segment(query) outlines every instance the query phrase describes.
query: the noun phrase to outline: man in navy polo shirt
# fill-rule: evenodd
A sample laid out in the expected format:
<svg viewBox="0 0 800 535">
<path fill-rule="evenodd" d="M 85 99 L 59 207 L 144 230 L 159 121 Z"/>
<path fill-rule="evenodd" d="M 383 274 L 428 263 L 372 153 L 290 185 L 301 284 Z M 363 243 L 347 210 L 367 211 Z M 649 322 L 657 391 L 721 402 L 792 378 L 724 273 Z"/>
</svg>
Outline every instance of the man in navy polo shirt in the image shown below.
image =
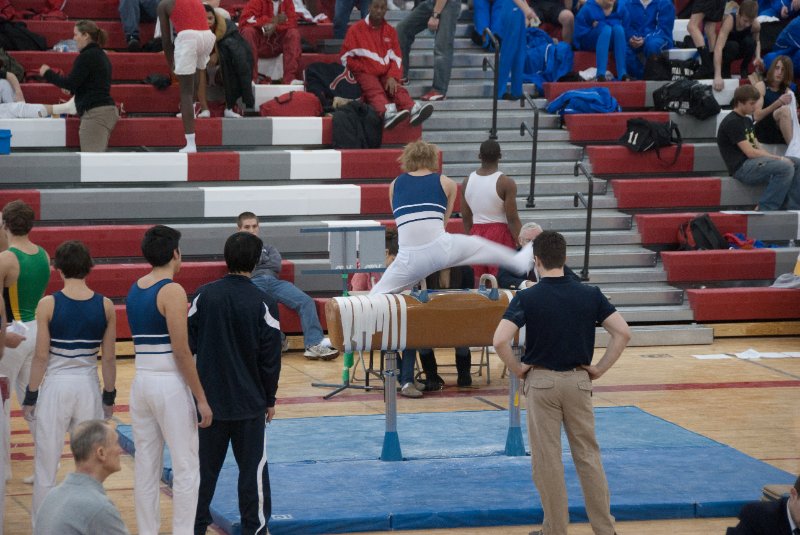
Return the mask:
<svg viewBox="0 0 800 535">
<path fill-rule="evenodd" d="M 545 230 L 533 242 L 535 260 L 541 281 L 529 288 L 516 293 L 494 335 L 494 345 L 500 358 L 522 381 L 522 391 L 525 396 L 534 481 L 541 497 L 544 514 L 542 530 L 531 532 L 546 535 L 566 535 L 569 518 L 561 445 L 561 427 L 563 423 L 583 491 L 588 518 L 596 535 L 614 535 L 614 519 L 610 512 L 610 495 L 595 435 L 592 402 L 592 381 L 602 376 L 618 359 L 630 339 L 630 332 L 626 322 L 597 287 L 589 286 L 564 276 L 566 245 L 563 235 Z M 610 334 L 610 341 L 600 361 L 592 366 L 595 336 L 595 326 L 600 323 Z M 526 326 L 525 353 L 520 363 L 513 355 L 510 345 L 518 329 Z"/>
</svg>

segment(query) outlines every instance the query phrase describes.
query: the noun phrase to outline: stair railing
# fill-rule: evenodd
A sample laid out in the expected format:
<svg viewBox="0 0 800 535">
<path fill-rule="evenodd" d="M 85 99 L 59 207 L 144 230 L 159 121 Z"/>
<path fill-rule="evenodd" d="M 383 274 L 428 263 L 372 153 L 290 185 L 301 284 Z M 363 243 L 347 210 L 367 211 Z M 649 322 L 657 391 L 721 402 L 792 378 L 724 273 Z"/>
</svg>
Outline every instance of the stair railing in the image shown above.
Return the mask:
<svg viewBox="0 0 800 535">
<path fill-rule="evenodd" d="M 589 281 L 589 262 L 591 235 L 594 188 L 593 176 L 588 170 L 582 161 L 576 161 L 574 168 L 574 176 L 579 176 L 579 171 L 587 178 L 589 186 L 588 191 L 588 200 L 582 192 L 575 192 L 573 201 L 574 207 L 578 207 L 579 203 L 587 208 L 587 213 L 585 233 L 585 245 L 583 266 L 581 272 L 581 281 Z"/>
<path fill-rule="evenodd" d="M 533 124 L 532 130 L 524 120 L 520 125 L 520 136 L 524 136 L 526 132 L 532 137 L 531 152 L 530 187 L 526 202 L 526 208 L 535 208 L 535 189 L 539 126 L 539 113 L 540 111 L 533 98 L 525 92 L 523 92 L 523 97 L 520 101 L 520 107 L 524 108 L 527 102 L 534 111 Z"/>
<path fill-rule="evenodd" d="M 492 124 L 489 133 L 489 139 L 497 140 L 497 113 L 498 99 L 497 95 L 498 91 L 499 75 L 499 65 L 500 43 L 488 27 L 484 29 L 483 35 L 492 43 L 494 50 L 494 62 L 492 63 L 487 56 L 483 58 L 482 68 L 485 73 L 490 67 L 493 71 L 493 96 L 492 100 L 493 104 L 492 113 Z"/>
</svg>

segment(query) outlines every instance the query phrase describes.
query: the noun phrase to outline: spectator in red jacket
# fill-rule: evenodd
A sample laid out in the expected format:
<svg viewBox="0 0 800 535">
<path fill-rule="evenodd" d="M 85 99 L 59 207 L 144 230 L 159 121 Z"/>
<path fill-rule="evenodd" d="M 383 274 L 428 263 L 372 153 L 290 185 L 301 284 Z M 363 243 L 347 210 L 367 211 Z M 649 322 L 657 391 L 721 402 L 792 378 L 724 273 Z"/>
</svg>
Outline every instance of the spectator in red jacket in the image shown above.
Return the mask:
<svg viewBox="0 0 800 535">
<path fill-rule="evenodd" d="M 297 25 L 297 17 L 292 0 L 279 0 L 277 14 L 272 0 L 249 0 L 241 13 L 239 20 L 239 31 L 252 48 L 254 58 L 253 79 L 257 81 L 258 73 L 258 58 L 273 58 L 283 54 L 283 80 L 287 83 L 295 83 L 302 84 L 298 75 L 299 60 L 301 52 L 301 40 Z"/>
<path fill-rule="evenodd" d="M 420 124 L 432 115 L 433 105 L 415 103 L 400 82 L 402 75 L 402 56 L 396 30 L 384 19 L 387 8 L 387 0 L 372 0 L 367 17 L 351 26 L 348 30 L 341 51 L 341 61 L 354 75 L 361 88 L 365 102 L 374 108 L 378 114 L 384 116 L 384 129 L 391 129 L 408 117 L 412 126 Z"/>
</svg>

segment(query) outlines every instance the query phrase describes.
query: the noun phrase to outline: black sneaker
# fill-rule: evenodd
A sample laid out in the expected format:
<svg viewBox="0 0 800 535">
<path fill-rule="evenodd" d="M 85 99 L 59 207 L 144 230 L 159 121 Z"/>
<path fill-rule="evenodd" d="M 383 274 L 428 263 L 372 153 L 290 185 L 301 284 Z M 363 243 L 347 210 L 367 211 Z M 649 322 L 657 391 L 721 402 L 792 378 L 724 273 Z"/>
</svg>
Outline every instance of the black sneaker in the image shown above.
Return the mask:
<svg viewBox="0 0 800 535">
<path fill-rule="evenodd" d="M 142 52 L 142 46 L 139 40 L 134 37 L 130 37 L 127 42 L 127 48 L 128 52 Z"/>
</svg>

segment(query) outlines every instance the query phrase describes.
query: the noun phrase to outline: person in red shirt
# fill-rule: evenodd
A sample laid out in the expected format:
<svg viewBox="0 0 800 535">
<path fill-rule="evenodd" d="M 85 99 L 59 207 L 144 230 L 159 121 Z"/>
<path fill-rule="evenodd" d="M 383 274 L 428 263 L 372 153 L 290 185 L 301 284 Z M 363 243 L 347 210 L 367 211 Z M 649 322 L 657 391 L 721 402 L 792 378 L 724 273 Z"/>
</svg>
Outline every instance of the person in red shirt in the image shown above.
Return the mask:
<svg viewBox="0 0 800 535">
<path fill-rule="evenodd" d="M 241 13 L 239 20 L 239 31 L 252 48 L 254 60 L 253 79 L 257 81 L 258 73 L 258 57 L 273 58 L 283 54 L 283 80 L 287 83 L 293 83 L 303 77 L 298 76 L 299 59 L 301 52 L 301 38 L 297 26 L 297 17 L 292 0 L 249 0 Z"/>
<path fill-rule="evenodd" d="M 372 0 L 367 17 L 351 26 L 348 30 L 341 51 L 341 61 L 354 75 L 361 88 L 365 102 L 374 108 L 378 114 L 384 116 L 384 129 L 391 129 L 409 116 L 411 125 L 416 126 L 426 120 L 434 110 L 432 104 L 415 103 L 400 82 L 402 75 L 402 56 L 396 30 L 384 19 L 387 8 L 387 0 Z"/>
</svg>

